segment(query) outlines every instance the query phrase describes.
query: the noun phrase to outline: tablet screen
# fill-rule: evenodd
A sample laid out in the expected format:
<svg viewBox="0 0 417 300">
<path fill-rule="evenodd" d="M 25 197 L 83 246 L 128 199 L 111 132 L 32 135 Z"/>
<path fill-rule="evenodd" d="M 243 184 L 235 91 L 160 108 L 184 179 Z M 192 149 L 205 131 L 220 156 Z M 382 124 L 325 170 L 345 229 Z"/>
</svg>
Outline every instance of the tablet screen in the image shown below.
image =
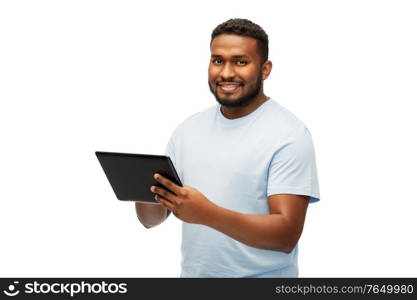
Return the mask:
<svg viewBox="0 0 417 300">
<path fill-rule="evenodd" d="M 121 153 L 97 151 L 96 155 L 113 190 L 116 196 L 119 200 L 130 201 L 135 201 L 157 203 L 154 198 L 154 193 L 149 190 L 152 185 L 163 186 L 153 178 L 154 173 L 158 173 L 174 182 L 178 185 L 183 186 L 171 160 L 168 156 L 160 155 Z"/>
</svg>

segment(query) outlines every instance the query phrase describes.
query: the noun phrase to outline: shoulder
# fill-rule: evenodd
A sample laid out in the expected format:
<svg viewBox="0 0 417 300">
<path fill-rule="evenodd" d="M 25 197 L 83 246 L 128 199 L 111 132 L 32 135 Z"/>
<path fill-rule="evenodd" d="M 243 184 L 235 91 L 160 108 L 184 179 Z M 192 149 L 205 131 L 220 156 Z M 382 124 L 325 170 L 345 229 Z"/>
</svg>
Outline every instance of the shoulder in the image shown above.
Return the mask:
<svg viewBox="0 0 417 300">
<path fill-rule="evenodd" d="M 301 137 L 307 133 L 309 134 L 306 124 L 297 116 L 292 112 L 285 107 L 280 104 L 275 100 L 271 99 L 269 104 L 265 112 L 264 116 L 266 120 L 266 125 L 268 126 L 269 132 L 274 133 L 281 138 L 287 138 L 291 139 Z"/>
</svg>

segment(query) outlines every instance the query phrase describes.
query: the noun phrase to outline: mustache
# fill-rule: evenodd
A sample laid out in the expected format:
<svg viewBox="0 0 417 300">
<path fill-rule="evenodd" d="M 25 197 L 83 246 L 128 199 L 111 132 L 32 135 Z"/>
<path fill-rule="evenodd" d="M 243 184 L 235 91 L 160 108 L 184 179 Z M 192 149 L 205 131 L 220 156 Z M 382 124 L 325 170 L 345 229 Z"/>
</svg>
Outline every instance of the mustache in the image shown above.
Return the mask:
<svg viewBox="0 0 417 300">
<path fill-rule="evenodd" d="M 241 80 L 227 79 L 225 80 L 215 80 L 215 84 L 228 83 L 237 83 L 242 84 L 245 82 Z"/>
</svg>

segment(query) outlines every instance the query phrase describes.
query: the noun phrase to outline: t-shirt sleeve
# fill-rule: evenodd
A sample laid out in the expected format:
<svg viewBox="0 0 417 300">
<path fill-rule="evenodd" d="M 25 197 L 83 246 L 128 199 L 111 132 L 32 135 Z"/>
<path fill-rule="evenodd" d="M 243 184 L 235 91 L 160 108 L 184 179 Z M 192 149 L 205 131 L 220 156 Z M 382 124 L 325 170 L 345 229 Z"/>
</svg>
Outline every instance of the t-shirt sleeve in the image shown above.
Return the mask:
<svg viewBox="0 0 417 300">
<path fill-rule="evenodd" d="M 168 143 L 165 149 L 165 155 L 170 157 L 173 162 L 175 159 L 174 142 L 174 137 L 172 134 L 168 141 Z"/>
<path fill-rule="evenodd" d="M 179 158 L 180 158 L 179 154 L 178 150 L 179 151 L 177 143 L 178 143 L 177 138 L 178 138 L 176 133 L 177 131 L 176 129 L 168 141 L 166 148 L 165 153 L 166 156 L 170 157 L 170 158 L 179 177 L 182 182 L 183 182 L 182 171 L 181 173 Z"/>
<path fill-rule="evenodd" d="M 276 150 L 271 161 L 268 172 L 268 177 L 267 196 L 275 194 L 292 194 L 310 196 L 309 201 L 311 203 L 319 201 L 320 197 L 319 192 L 319 187 L 314 148 L 311 135 L 308 129 L 303 125 L 285 143 Z"/>
<path fill-rule="evenodd" d="M 165 155 L 170 157 L 170 158 L 174 165 L 174 167 L 176 166 L 175 149 L 175 147 L 174 134 L 172 134 L 167 144 L 165 152 Z"/>
</svg>

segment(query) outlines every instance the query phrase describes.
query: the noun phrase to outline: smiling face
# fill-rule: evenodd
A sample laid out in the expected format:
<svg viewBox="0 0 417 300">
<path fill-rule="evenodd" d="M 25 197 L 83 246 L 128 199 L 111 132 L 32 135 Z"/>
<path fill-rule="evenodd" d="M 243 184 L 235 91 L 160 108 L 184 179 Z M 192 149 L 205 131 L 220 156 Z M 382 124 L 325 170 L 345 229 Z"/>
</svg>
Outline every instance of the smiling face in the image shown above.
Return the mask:
<svg viewBox="0 0 417 300">
<path fill-rule="evenodd" d="M 211 45 L 211 58 L 208 70 L 208 80 L 210 89 L 220 104 L 227 107 L 231 107 L 246 106 L 254 101 L 259 97 L 263 95 L 263 81 L 269 75 L 269 71 L 265 73 L 265 68 L 261 61 L 261 57 L 258 50 L 257 44 L 257 40 L 251 37 L 243 36 L 232 34 L 221 34 L 213 39 Z"/>
</svg>

